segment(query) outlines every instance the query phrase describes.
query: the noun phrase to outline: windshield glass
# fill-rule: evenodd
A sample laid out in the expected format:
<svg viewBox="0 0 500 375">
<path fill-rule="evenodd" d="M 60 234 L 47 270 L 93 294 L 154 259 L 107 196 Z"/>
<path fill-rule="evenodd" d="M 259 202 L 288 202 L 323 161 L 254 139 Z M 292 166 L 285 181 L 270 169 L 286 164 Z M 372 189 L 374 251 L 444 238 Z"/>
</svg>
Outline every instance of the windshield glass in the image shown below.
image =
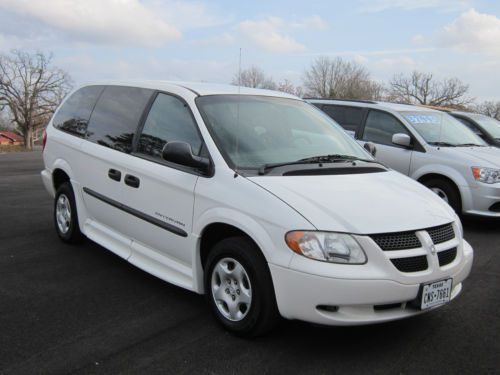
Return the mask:
<svg viewBox="0 0 500 375">
<path fill-rule="evenodd" d="M 491 117 L 490 117 L 483 115 L 475 114 L 473 115 L 469 115 L 470 117 L 478 123 L 494 138 L 500 139 L 500 121 L 497 120 Z"/>
<path fill-rule="evenodd" d="M 213 95 L 197 97 L 196 102 L 205 122 L 224 157 L 236 168 L 245 169 L 259 168 L 264 164 L 293 162 L 302 159 L 320 155 L 340 154 L 362 159 L 372 159 L 340 126 L 313 106 L 299 100 L 260 96 L 238 95 Z"/>
<path fill-rule="evenodd" d="M 427 143 L 432 144 L 457 146 L 464 145 L 473 145 L 482 146 L 486 144 L 479 137 L 465 125 L 456 119 L 446 113 L 434 112 L 408 112 L 404 111 L 400 113 L 415 129 L 425 140 Z"/>
</svg>

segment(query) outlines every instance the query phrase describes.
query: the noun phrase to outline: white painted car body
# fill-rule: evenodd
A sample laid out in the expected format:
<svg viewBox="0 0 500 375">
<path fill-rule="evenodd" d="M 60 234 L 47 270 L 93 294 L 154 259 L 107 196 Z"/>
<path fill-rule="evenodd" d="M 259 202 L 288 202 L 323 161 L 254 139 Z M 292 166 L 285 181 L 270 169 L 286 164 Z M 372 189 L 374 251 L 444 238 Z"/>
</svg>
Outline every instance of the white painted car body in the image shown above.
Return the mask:
<svg viewBox="0 0 500 375">
<path fill-rule="evenodd" d="M 460 191 L 462 212 L 466 214 L 488 217 L 500 217 L 500 211 L 489 209 L 500 202 L 500 183 L 488 184 L 474 180 L 472 172 L 472 167 L 500 169 L 500 149 L 492 146 L 478 147 L 458 147 L 454 148 L 433 146 L 427 143 L 423 137 L 416 131 L 414 126 L 401 114 L 408 111 L 426 113 L 442 113 L 439 111 L 426 107 L 380 102 L 365 102 L 313 99 L 307 101 L 313 104 L 333 105 L 354 107 L 379 110 L 390 114 L 398 119 L 411 135 L 424 148 L 420 150 L 398 147 L 394 145 L 376 144 L 377 153 L 376 158 L 388 166 L 418 181 L 429 175 L 435 175 L 442 176 L 452 181 Z M 362 146 L 365 142 L 360 139 L 358 141 Z"/>
<path fill-rule="evenodd" d="M 209 153 L 215 171 L 212 177 L 194 175 L 105 147 L 55 129 L 51 121 L 47 128 L 47 143 L 43 153 L 45 168 L 42 172 L 42 179 L 49 194 L 55 196 L 54 179 L 55 171 L 63 171 L 70 179 L 75 195 L 81 232 L 89 238 L 140 268 L 164 280 L 197 293 L 204 293 L 203 276 L 200 248 L 204 233 L 211 224 L 223 223 L 236 228 L 250 237 L 264 254 L 270 269 L 279 311 L 283 317 L 330 325 L 349 325 L 382 322 L 416 315 L 426 311 L 411 307 L 409 303 L 417 298 L 422 284 L 449 278 L 453 279 L 452 300 L 461 292 L 463 280 L 468 276 L 472 266 L 473 250 L 464 239 L 460 222 L 451 208 L 430 191 L 411 179 L 393 171 L 363 174 L 310 176 L 243 176 L 230 168 L 212 138 L 195 103 L 197 96 L 233 94 L 277 97 L 301 100 L 292 96 L 276 92 L 219 85 L 154 82 L 100 82 L 101 85 L 136 86 L 173 94 L 184 99 L 192 112 Z M 367 255 L 367 263 L 359 265 L 335 264 L 306 258 L 291 251 L 285 241 L 286 233 L 293 230 L 330 231 L 351 233 Z M 400 251 L 383 251 L 369 235 L 413 231 L 420 240 L 422 246 Z M 186 234 L 182 236 L 170 232 L 103 202 L 88 191 L 93 191 L 148 215 L 170 223 Z M 410 273 L 399 271 L 391 262 L 392 258 L 424 256 L 430 266 L 426 270 Z M 105 178 L 110 167 L 141 178 L 141 189 L 132 189 Z M 453 238 L 434 246 L 425 229 L 448 224 L 453 228 Z M 439 252 L 456 248 L 456 256 L 449 264 L 439 266 Z M 332 306 L 336 308 L 324 310 L 320 306 Z M 381 306 L 394 305 L 390 308 L 377 310 Z"/>
</svg>

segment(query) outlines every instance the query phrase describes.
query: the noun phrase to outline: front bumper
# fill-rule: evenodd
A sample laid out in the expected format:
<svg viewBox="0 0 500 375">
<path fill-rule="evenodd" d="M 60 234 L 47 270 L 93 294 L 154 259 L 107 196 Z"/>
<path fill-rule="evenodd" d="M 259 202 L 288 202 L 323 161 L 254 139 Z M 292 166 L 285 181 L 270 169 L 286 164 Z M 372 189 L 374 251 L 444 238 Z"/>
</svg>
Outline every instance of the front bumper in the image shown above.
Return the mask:
<svg viewBox="0 0 500 375">
<path fill-rule="evenodd" d="M 492 184 L 486 184 L 478 182 L 476 187 L 470 189 L 470 202 L 464 202 L 464 213 L 474 215 L 478 215 L 490 217 L 500 217 L 500 211 L 494 211 L 490 209 L 494 203 L 500 203 L 500 183 Z"/>
<path fill-rule="evenodd" d="M 453 264 L 431 272 L 430 274 L 418 276 L 418 282 L 412 279 L 398 276 L 399 280 L 389 279 L 390 275 L 363 279 L 364 274 L 375 275 L 381 271 L 373 272 L 368 269 L 378 265 L 370 266 L 370 259 L 366 265 L 349 267 L 359 267 L 357 272 L 348 278 L 344 276 L 340 278 L 314 274 L 294 269 L 286 268 L 270 264 L 270 268 L 273 280 L 279 310 L 282 316 L 289 319 L 296 319 L 326 325 L 357 325 L 377 323 L 413 316 L 440 307 L 438 306 L 424 311 L 414 307 L 409 303 L 417 298 L 421 284 L 442 279 L 449 277 L 453 278 L 451 299 L 455 298 L 460 292 L 462 288 L 462 282 L 470 273 L 473 257 L 473 251 L 465 240 L 459 250 L 461 254 Z M 363 269 L 367 269 L 366 274 Z"/>
</svg>

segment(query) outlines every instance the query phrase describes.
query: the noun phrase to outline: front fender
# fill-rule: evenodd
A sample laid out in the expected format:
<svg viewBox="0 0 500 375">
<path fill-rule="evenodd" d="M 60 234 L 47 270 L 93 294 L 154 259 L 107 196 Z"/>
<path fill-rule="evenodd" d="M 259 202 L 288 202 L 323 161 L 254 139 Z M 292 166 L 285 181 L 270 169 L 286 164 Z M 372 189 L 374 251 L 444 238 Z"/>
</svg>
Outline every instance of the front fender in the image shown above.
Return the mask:
<svg viewBox="0 0 500 375">
<path fill-rule="evenodd" d="M 463 175 L 453 168 L 442 164 L 428 164 L 419 168 L 412 173 L 410 177 L 418 181 L 420 179 L 424 176 L 429 174 L 436 175 L 440 175 L 445 177 L 452 181 L 456 185 L 459 190 L 462 202 L 462 207 L 465 207 L 469 205 L 472 199 L 472 197 L 469 184 Z"/>
</svg>

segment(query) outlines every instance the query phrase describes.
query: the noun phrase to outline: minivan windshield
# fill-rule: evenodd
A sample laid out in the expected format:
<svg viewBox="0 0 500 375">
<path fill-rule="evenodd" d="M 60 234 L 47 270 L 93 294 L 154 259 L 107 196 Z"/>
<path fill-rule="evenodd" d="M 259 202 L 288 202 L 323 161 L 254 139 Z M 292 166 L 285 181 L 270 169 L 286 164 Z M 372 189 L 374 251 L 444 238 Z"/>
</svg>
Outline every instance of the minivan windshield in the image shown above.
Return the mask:
<svg viewBox="0 0 500 375">
<path fill-rule="evenodd" d="M 313 106 L 299 100 L 273 97 L 244 95 L 211 95 L 198 97 L 196 101 L 199 110 L 221 152 L 232 167 L 240 169 L 257 169 L 267 164 L 289 163 L 321 155 L 340 155 L 357 159 L 366 159 L 373 160 L 340 126 Z"/>
<path fill-rule="evenodd" d="M 477 114 L 471 114 L 467 116 L 469 116 L 485 129 L 493 138 L 500 139 L 500 121 L 488 116 Z"/>
<path fill-rule="evenodd" d="M 445 113 L 435 112 L 427 112 L 423 111 L 413 112 L 401 111 L 400 113 L 430 145 L 443 146 L 485 146 L 484 141 L 465 125 L 453 117 Z"/>
</svg>

